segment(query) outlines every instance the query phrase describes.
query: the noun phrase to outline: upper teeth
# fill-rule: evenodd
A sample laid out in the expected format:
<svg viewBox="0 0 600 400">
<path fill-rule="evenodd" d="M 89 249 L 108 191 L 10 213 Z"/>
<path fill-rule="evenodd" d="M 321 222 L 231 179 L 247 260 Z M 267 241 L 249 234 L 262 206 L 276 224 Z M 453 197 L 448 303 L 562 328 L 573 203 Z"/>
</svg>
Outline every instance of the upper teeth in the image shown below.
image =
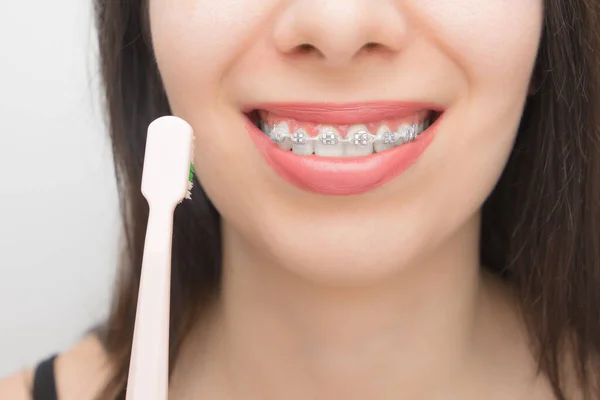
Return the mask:
<svg viewBox="0 0 600 400">
<path fill-rule="evenodd" d="M 333 146 L 343 143 L 349 143 L 358 146 L 366 146 L 373 143 L 380 142 L 386 145 L 396 145 L 412 141 L 424 130 L 426 126 L 424 122 L 409 124 L 402 124 L 395 133 L 385 126 L 376 133 L 378 134 L 372 134 L 364 125 L 354 126 L 349 129 L 348 137 L 344 138 L 339 133 L 333 126 L 320 126 L 319 133 L 316 137 L 309 136 L 304 129 L 299 129 L 292 133 L 287 123 L 283 122 L 270 126 L 261 121 L 261 128 L 274 142 L 279 143 L 290 140 L 295 144 L 306 144 L 312 142 L 317 142 L 322 145 Z"/>
</svg>

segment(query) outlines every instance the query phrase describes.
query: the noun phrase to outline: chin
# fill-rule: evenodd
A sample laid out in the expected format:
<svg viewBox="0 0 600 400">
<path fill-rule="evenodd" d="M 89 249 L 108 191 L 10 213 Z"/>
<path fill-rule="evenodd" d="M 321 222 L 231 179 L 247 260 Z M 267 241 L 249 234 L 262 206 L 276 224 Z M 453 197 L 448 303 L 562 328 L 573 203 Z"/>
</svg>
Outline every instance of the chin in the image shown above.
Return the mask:
<svg viewBox="0 0 600 400">
<path fill-rule="evenodd" d="M 270 234 L 266 235 L 259 231 L 245 237 L 247 241 L 264 264 L 314 283 L 338 286 L 360 286 L 376 284 L 393 278 L 409 267 L 410 259 L 424 250 L 418 248 L 419 241 L 415 240 L 416 234 L 409 237 L 406 233 L 393 231 L 382 226 L 378 230 L 376 220 L 372 219 L 367 230 L 365 225 L 349 221 L 345 223 L 338 221 L 304 223 L 291 219 L 286 225 L 274 225 Z M 386 232 L 386 235 L 376 235 L 373 231 Z M 415 228 L 410 231 L 414 233 L 419 229 Z"/>
</svg>

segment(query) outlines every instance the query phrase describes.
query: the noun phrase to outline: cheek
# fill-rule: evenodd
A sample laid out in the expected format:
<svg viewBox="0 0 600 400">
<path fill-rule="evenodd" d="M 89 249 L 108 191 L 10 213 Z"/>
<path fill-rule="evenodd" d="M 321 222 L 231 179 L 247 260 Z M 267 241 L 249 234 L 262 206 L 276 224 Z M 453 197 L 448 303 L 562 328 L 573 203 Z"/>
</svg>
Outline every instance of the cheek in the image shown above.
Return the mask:
<svg viewBox="0 0 600 400">
<path fill-rule="evenodd" d="M 542 0 L 410 0 L 407 6 L 421 16 L 422 24 L 438 44 L 469 76 L 473 80 L 493 76 L 497 79 L 496 83 L 501 85 L 514 79 L 523 80 L 523 70 L 527 74 L 532 68 L 537 51 L 541 29 L 543 8 Z"/>
<path fill-rule="evenodd" d="M 164 0 L 150 0 L 150 22 L 154 49 L 161 73 L 171 80 L 179 79 L 189 85 L 201 88 L 218 84 L 225 73 L 236 61 L 236 55 L 242 53 L 244 48 L 254 41 L 262 28 L 265 17 L 270 11 L 278 0 L 184 0 L 180 1 Z"/>
</svg>

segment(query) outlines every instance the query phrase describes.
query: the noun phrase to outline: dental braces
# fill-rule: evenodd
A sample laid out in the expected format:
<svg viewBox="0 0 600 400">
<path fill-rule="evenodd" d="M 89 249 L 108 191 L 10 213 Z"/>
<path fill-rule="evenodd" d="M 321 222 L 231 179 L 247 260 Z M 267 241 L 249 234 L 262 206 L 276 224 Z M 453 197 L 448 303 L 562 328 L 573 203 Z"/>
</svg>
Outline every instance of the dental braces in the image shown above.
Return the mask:
<svg viewBox="0 0 600 400">
<path fill-rule="evenodd" d="M 325 128 L 317 137 L 310 137 L 304 129 L 297 130 L 293 134 L 289 132 L 288 126 L 284 124 L 276 124 L 271 126 L 261 121 L 261 128 L 268 137 L 276 143 L 281 143 L 289 139 L 293 144 L 302 145 L 311 142 L 319 142 L 324 145 L 330 146 L 334 146 L 341 143 L 350 143 L 357 146 L 366 146 L 377 141 L 379 141 L 386 145 L 397 145 L 407 143 L 415 140 L 421 132 L 425 130 L 428 126 L 428 122 L 402 125 L 397 132 L 391 131 L 386 131 L 378 135 L 373 135 L 369 131 L 362 129 L 345 138 L 340 137 L 334 130 Z"/>
</svg>

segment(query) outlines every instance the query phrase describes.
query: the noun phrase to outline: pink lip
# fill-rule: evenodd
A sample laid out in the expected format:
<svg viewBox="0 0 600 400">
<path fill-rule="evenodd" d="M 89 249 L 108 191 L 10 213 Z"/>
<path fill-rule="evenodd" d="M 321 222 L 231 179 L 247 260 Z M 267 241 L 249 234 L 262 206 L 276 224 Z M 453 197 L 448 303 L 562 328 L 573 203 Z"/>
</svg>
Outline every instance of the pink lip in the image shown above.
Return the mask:
<svg viewBox="0 0 600 400">
<path fill-rule="evenodd" d="M 432 141 L 443 118 L 443 114 L 414 141 L 384 152 L 362 157 L 336 157 L 300 156 L 290 151 L 282 150 L 248 119 L 246 125 L 252 139 L 265 160 L 282 178 L 298 188 L 318 194 L 343 196 L 361 194 L 382 186 L 401 174 L 418 160 Z M 372 104 L 329 105 L 311 104 L 304 107 L 297 105 L 271 106 L 261 106 L 260 110 L 267 110 L 278 115 L 298 120 L 332 124 L 346 124 L 376 122 L 388 118 L 402 118 L 424 110 L 442 111 L 439 106 L 408 104 L 404 103 L 393 108 L 391 104 L 384 104 L 382 108 Z"/>
</svg>

